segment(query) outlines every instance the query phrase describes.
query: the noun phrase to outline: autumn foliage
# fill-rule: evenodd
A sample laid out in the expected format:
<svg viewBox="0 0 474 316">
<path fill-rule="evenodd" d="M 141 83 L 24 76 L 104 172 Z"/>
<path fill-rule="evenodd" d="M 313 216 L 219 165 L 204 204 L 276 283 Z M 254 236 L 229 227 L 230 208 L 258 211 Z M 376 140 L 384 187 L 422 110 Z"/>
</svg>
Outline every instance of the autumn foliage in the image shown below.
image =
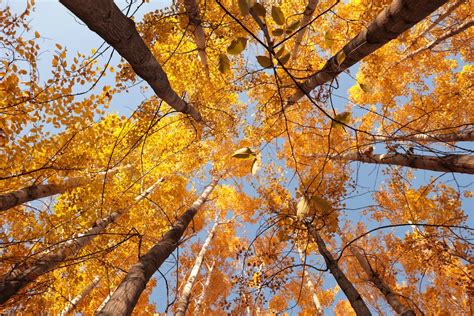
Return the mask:
<svg viewBox="0 0 474 316">
<path fill-rule="evenodd" d="M 282 1 L 178 0 L 159 10 L 148 9 L 149 1 L 127 3 L 125 8 L 111 0 L 61 0 L 65 14 L 72 14 L 85 32 L 94 32 L 104 43 L 91 51 L 72 51 L 62 43 L 54 43 L 54 49 L 43 49 L 43 35 L 29 24 L 31 17 L 48 18 L 30 0 L 19 10 L 2 3 L 0 14 L 0 239 L 0 314 L 117 315 L 167 313 L 182 315 L 313 315 L 336 314 L 464 315 L 473 314 L 474 276 L 472 237 L 472 177 L 474 173 L 473 22 L 474 0 L 419 0 L 300 0 Z M 123 104 L 124 97 L 133 94 L 134 103 Z"/>
</svg>

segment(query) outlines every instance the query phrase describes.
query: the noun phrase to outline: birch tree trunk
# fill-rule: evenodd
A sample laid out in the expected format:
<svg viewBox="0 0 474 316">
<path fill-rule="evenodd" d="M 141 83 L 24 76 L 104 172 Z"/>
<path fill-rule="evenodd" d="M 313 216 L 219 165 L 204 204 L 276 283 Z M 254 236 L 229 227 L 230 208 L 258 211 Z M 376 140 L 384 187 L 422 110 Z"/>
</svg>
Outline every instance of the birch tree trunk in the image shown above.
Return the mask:
<svg viewBox="0 0 474 316">
<path fill-rule="evenodd" d="M 27 202 L 46 197 L 58 194 L 64 193 L 65 191 L 73 189 L 82 185 L 91 179 L 84 177 L 74 177 L 66 180 L 61 184 L 56 184 L 52 183 L 48 184 L 42 184 L 34 185 L 10 192 L 2 194 L 0 194 L 0 212 Z M 106 174 L 110 175 L 114 174 L 120 170 L 119 168 L 114 168 L 106 172 L 101 172 L 96 175 L 101 176 Z M 123 168 L 128 168 L 131 166 L 126 166 Z"/>
<path fill-rule="evenodd" d="M 113 294 L 102 310 L 97 312 L 97 315 L 131 315 L 132 312 L 141 294 L 155 271 L 159 269 L 162 264 L 178 246 L 181 237 L 199 209 L 204 203 L 217 184 L 218 179 L 214 178 L 198 199 L 193 204 L 193 205 L 182 214 L 171 229 L 165 233 L 161 240 L 156 244 L 144 255 L 139 260 L 135 265 L 130 268 L 127 274 Z"/>
<path fill-rule="evenodd" d="M 212 274 L 215 264 L 213 261 L 211 265 L 207 267 L 207 273 L 205 281 L 202 287 L 202 291 L 196 302 L 195 307 L 196 305 L 194 312 L 196 315 L 199 315 L 201 307 L 206 295 L 207 290 L 209 286 L 211 280 Z M 202 311 L 205 312 L 205 311 L 206 310 Z"/>
<path fill-rule="evenodd" d="M 373 138 L 374 142 L 399 141 L 425 142 L 445 142 L 443 143 L 451 142 L 474 141 L 474 127 L 466 130 L 452 133 L 440 134 L 422 133 L 418 133 L 410 135 L 404 135 L 382 136 L 374 136 Z"/>
<path fill-rule="evenodd" d="M 344 46 L 342 50 L 328 60 L 323 68 L 298 85 L 299 89 L 289 98 L 287 106 L 292 105 L 315 88 L 336 78 L 339 74 L 358 62 L 404 32 L 429 15 L 448 0 L 395 0 L 385 9 L 361 32 L 348 43 Z M 343 52 L 345 57 L 343 62 L 339 65 L 337 61 L 337 56 Z"/>
<path fill-rule="evenodd" d="M 301 44 L 303 38 L 308 28 L 315 10 L 318 4 L 319 0 L 308 0 L 308 3 L 304 11 L 303 16 L 301 23 L 301 27 L 304 27 L 297 33 L 296 37 L 295 42 L 292 53 L 292 60 L 296 60 L 299 52 L 299 48 Z"/>
<path fill-rule="evenodd" d="M 58 248 L 47 253 L 32 264 L 24 263 L 18 266 L 11 272 L 0 277 L 0 304 L 3 304 L 20 290 L 40 276 L 54 269 L 69 257 L 75 255 L 86 246 L 110 224 L 118 219 L 127 210 L 119 210 L 112 213 L 106 217 L 99 220 L 90 228 L 77 236 L 70 239 Z M 153 192 L 164 179 L 160 179 L 144 192 L 135 198 L 135 203 L 140 202 Z"/>
<path fill-rule="evenodd" d="M 197 277 L 201 268 L 204 257 L 215 234 L 217 228 L 219 224 L 216 216 L 214 224 L 207 237 L 196 259 L 192 269 L 189 275 L 180 297 L 177 301 L 176 306 L 177 306 L 175 315 L 180 316 L 184 316 L 188 308 L 190 302 L 191 294 L 192 289 L 195 283 Z"/>
<path fill-rule="evenodd" d="M 355 152 L 345 154 L 328 156 L 329 159 L 334 159 L 356 161 L 367 163 L 391 165 L 396 165 L 418 169 L 430 170 L 440 172 L 453 172 L 470 174 L 474 174 L 474 155 L 456 155 L 456 154 L 437 157 L 438 156 L 429 156 L 409 154 L 394 153 L 392 154 L 369 154 L 371 155 Z M 319 155 L 314 158 L 325 158 L 325 155 Z"/>
<path fill-rule="evenodd" d="M 117 51 L 123 58 L 129 62 L 136 74 L 146 81 L 152 88 L 158 97 L 162 99 L 177 111 L 190 115 L 197 121 L 202 121 L 201 115 L 196 109 L 181 98 L 178 95 L 172 88 L 166 74 L 159 63 L 141 37 L 136 29 L 134 21 L 123 14 L 112 0 L 60 0 L 60 2 L 85 23 L 90 29 L 96 33 Z"/>
<path fill-rule="evenodd" d="M 184 0 L 184 4 L 189 20 L 190 26 L 190 30 L 194 37 L 198 52 L 198 55 L 204 67 L 205 67 L 206 75 L 209 76 L 209 69 L 207 60 L 207 56 L 205 51 L 206 45 L 206 41 L 204 29 L 202 28 L 201 21 L 197 4 L 196 0 Z"/>
<path fill-rule="evenodd" d="M 327 249 L 325 244 L 323 240 L 319 234 L 312 226 L 308 225 L 309 232 L 315 240 L 317 244 L 318 249 L 324 260 L 330 272 L 334 277 L 337 283 L 346 296 L 355 312 L 359 315 L 365 316 L 371 314 L 369 310 L 361 296 L 357 290 L 353 285 L 347 278 L 331 254 Z"/>
<path fill-rule="evenodd" d="M 304 272 L 303 277 L 305 279 L 306 285 L 311 294 L 312 300 L 317 312 L 316 313 L 317 316 L 323 316 L 324 312 L 316 292 L 316 288 L 314 284 L 310 278 L 309 275 L 304 275 L 308 273 Z M 303 249 L 298 246 L 297 245 L 297 250 L 302 264 L 306 263 L 305 262 L 304 252 Z"/>
<path fill-rule="evenodd" d="M 69 303 L 61 312 L 58 316 L 66 316 L 73 312 L 76 308 L 92 290 L 98 285 L 100 281 L 100 277 L 95 277 L 93 281 L 79 294 L 72 300 Z"/>
</svg>

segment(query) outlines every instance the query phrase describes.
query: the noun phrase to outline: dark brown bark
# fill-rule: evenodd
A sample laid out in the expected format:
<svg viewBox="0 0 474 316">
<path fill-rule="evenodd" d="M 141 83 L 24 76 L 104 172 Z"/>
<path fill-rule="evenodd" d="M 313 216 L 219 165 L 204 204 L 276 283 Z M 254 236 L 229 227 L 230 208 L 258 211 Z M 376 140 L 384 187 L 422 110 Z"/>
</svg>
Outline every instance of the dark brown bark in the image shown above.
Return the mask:
<svg viewBox="0 0 474 316">
<path fill-rule="evenodd" d="M 152 88 L 158 97 L 162 99 L 177 111 L 191 115 L 197 121 L 202 121 L 201 116 L 197 110 L 177 95 L 170 85 L 168 78 L 161 66 L 143 40 L 136 29 L 135 24 L 133 20 L 125 16 L 112 0 L 61 0 L 59 1 L 84 22 L 90 29 L 96 33 L 116 50 L 125 59 L 129 62 L 136 74 L 145 80 Z"/>
<path fill-rule="evenodd" d="M 288 106 L 296 102 L 315 88 L 334 79 L 342 72 L 358 62 L 407 30 L 426 17 L 442 5 L 448 0 L 394 0 L 391 4 L 378 15 L 375 20 L 370 23 L 367 28 L 361 32 L 346 45 L 342 49 L 345 55 L 344 61 L 339 66 L 336 60 L 339 53 L 330 58 L 322 69 L 314 74 L 306 80 L 298 85 L 301 87 L 292 95 L 288 101 Z"/>
<path fill-rule="evenodd" d="M 218 182 L 218 179 L 213 179 L 210 185 L 206 188 L 202 194 L 193 204 L 193 205 L 182 214 L 170 230 L 166 232 L 159 242 L 152 247 L 147 253 L 140 258 L 138 262 L 130 268 L 127 274 L 104 307 L 95 315 L 131 315 L 132 312 L 140 296 L 153 274 L 159 269 L 162 264 L 173 252 L 178 247 L 180 239 L 200 207 L 201 207 Z"/>
<path fill-rule="evenodd" d="M 333 257 L 331 253 L 327 249 L 325 243 L 317 231 L 310 225 L 308 228 L 311 235 L 315 240 L 317 244 L 318 249 L 324 260 L 330 272 L 334 277 L 337 283 L 346 296 L 357 315 L 371 315 L 369 310 L 361 296 L 357 290 L 351 282 L 347 278 L 344 273 L 340 268 L 337 262 Z"/>
</svg>

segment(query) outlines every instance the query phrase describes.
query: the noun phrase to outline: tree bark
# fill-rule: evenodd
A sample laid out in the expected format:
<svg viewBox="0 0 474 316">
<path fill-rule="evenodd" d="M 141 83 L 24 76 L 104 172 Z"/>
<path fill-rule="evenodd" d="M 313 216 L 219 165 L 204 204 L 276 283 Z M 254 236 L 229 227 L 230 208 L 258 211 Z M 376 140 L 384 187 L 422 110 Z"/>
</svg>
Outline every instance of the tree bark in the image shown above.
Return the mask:
<svg viewBox="0 0 474 316">
<path fill-rule="evenodd" d="M 448 7 L 444 13 L 439 15 L 425 31 L 416 38 L 418 39 L 423 37 L 435 27 L 437 26 L 457 8 L 462 4 L 466 2 L 466 0 L 457 0 L 457 1 L 453 3 Z"/>
<path fill-rule="evenodd" d="M 69 257 L 74 255 L 86 246 L 110 224 L 118 219 L 127 210 L 119 210 L 112 213 L 106 217 L 96 221 L 94 225 L 85 232 L 67 241 L 57 249 L 51 251 L 45 254 L 32 264 L 24 263 L 14 268 L 14 270 L 0 277 L 0 304 L 3 304 L 20 290 L 40 276 L 54 269 Z M 156 189 L 157 185 L 164 180 L 160 179 L 144 192 L 135 198 L 135 203 L 140 202 Z"/>
<path fill-rule="evenodd" d="M 316 312 L 316 316 L 323 316 L 324 312 L 316 292 L 316 288 L 314 284 L 310 278 L 309 275 L 304 275 L 308 273 L 304 273 L 303 276 L 306 282 L 306 286 L 310 292 L 314 306 L 315 304 Z M 297 250 L 302 264 L 306 263 L 305 262 L 304 252 L 303 249 L 298 246 L 297 245 Z"/>
<path fill-rule="evenodd" d="M 200 310 L 203 302 L 205 298 L 207 289 L 208 289 L 211 279 L 213 270 L 214 268 L 215 262 L 214 262 L 209 266 L 207 266 L 207 273 L 205 281 L 202 287 L 202 291 L 196 302 L 196 306 L 194 312 L 195 315 L 199 315 Z"/>
<path fill-rule="evenodd" d="M 177 301 L 176 306 L 177 306 L 175 315 L 180 316 L 184 316 L 188 308 L 190 302 L 191 294 L 192 289 L 195 283 L 197 277 L 201 268 L 202 263 L 205 255 L 214 236 L 218 225 L 217 216 L 215 222 L 204 243 L 196 259 L 192 269 L 189 275 L 185 285 L 182 291 L 181 296 Z"/>
<path fill-rule="evenodd" d="M 202 121 L 201 115 L 196 109 L 181 98 L 178 95 L 172 88 L 166 74 L 143 40 L 136 29 L 134 21 L 123 14 L 112 0 L 60 0 L 60 2 L 85 23 L 90 29 L 96 33 L 117 51 L 123 58 L 129 62 L 136 74 L 146 81 L 152 88 L 158 97 L 162 99 L 177 111 L 190 115 L 197 121 Z"/>
<path fill-rule="evenodd" d="M 378 15 L 375 20 L 370 23 L 367 28 L 361 32 L 348 43 L 344 46 L 342 50 L 328 60 L 323 68 L 298 85 L 299 89 L 289 98 L 287 106 L 290 106 L 317 87 L 334 79 L 342 72 L 358 62 L 404 32 L 429 15 L 448 0 L 420 0 L 416 1 L 408 0 L 394 0 L 391 4 Z M 339 65 L 337 61 L 337 57 L 342 51 L 345 56 L 343 62 Z"/>
<path fill-rule="evenodd" d="M 92 290 L 98 285 L 100 281 L 100 277 L 95 277 L 93 281 L 79 294 L 72 300 L 69 302 L 67 306 L 63 309 L 59 315 L 60 316 L 66 316 L 73 312 L 76 308 Z"/>
<path fill-rule="evenodd" d="M 297 33 L 292 53 L 292 60 L 296 60 L 299 52 L 299 48 L 301 44 L 303 38 L 308 28 L 315 10 L 318 4 L 319 0 L 308 0 L 308 3 L 303 13 L 303 17 L 301 23 L 301 27 L 304 27 Z"/>
<path fill-rule="evenodd" d="M 474 129 L 466 129 L 468 130 L 457 132 L 444 134 L 440 134 L 420 133 L 409 135 L 404 135 L 382 136 L 374 136 L 373 140 L 378 142 L 393 141 L 401 141 L 424 142 L 453 142 L 470 141 L 474 141 Z"/>
<path fill-rule="evenodd" d="M 411 308 L 406 306 L 400 302 L 398 294 L 393 291 L 390 287 L 385 281 L 381 279 L 377 272 L 373 270 L 371 265 L 366 256 L 361 253 L 356 246 L 349 245 L 349 249 L 356 258 L 362 268 L 367 275 L 369 280 L 375 287 L 379 289 L 384 296 L 387 302 L 392 308 L 394 311 L 400 315 L 407 316 L 415 316 L 416 314 Z M 342 240 L 346 243 L 348 242 L 343 233 L 339 232 Z"/>
<path fill-rule="evenodd" d="M 199 209 L 204 203 L 218 182 L 218 178 L 214 178 L 198 199 L 193 204 L 193 205 L 182 214 L 171 229 L 165 233 L 161 240 L 156 244 L 144 255 L 139 260 L 135 265 L 130 268 L 127 274 L 102 310 L 98 311 L 96 315 L 131 315 L 132 312 L 141 294 L 155 271 L 159 269 L 162 264 L 178 246 L 181 237 Z"/>
<path fill-rule="evenodd" d="M 89 179 L 85 177 L 74 177 L 66 180 L 61 184 L 56 184 L 52 183 L 48 184 L 40 184 L 27 187 L 11 192 L 0 194 L 0 212 L 30 201 L 54 195 L 63 193 L 68 190 L 76 188 L 84 184 Z M 114 174 L 120 170 L 119 168 L 114 168 L 106 172 L 102 172 L 98 173 L 98 176 L 109 174 L 109 175 Z M 126 166 L 123 168 L 127 168 L 131 166 Z"/>
<path fill-rule="evenodd" d="M 474 25 L 474 19 L 470 18 L 472 19 L 469 19 L 463 23 L 449 30 L 442 35 L 431 42 L 425 46 L 418 49 L 414 51 L 405 57 L 403 59 L 401 62 L 405 61 L 405 60 L 414 58 L 416 55 L 420 53 L 431 49 L 447 39 L 456 35 L 466 30 Z"/>
<path fill-rule="evenodd" d="M 356 313 L 363 316 L 367 315 L 371 315 L 369 310 L 358 291 L 353 285 L 347 278 L 344 273 L 340 268 L 338 264 L 334 259 L 331 254 L 327 249 L 325 244 L 323 240 L 317 231 L 310 225 L 308 225 L 309 232 L 315 240 L 317 244 L 320 253 L 324 259 L 328 268 L 330 272 L 334 277 L 339 286 L 345 294 L 351 305 Z"/>
<path fill-rule="evenodd" d="M 204 67 L 205 67 L 206 75 L 209 76 L 209 69 L 207 60 L 207 56 L 205 51 L 206 45 L 206 39 L 204 29 L 202 28 L 201 21 L 197 4 L 196 0 L 184 0 L 184 4 L 189 20 L 190 30 L 194 37 L 198 52 L 198 55 Z"/>
<path fill-rule="evenodd" d="M 474 174 L 474 155 L 466 155 L 456 154 L 441 156 L 431 156 L 408 154 L 395 153 L 383 154 L 373 154 L 369 155 L 355 152 L 345 154 L 328 156 L 329 159 L 338 159 L 343 160 L 358 161 L 366 163 L 392 165 L 396 165 L 418 169 L 430 170 L 440 172 L 454 172 L 459 173 Z M 325 158 L 325 155 L 318 155 L 319 158 Z"/>
</svg>

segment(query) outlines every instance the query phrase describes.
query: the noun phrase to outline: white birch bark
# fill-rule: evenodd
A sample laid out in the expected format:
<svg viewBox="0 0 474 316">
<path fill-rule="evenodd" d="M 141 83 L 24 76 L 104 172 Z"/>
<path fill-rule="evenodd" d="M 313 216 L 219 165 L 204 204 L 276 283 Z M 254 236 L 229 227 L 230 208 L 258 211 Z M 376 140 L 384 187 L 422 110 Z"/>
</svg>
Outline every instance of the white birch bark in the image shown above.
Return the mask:
<svg viewBox="0 0 474 316">
<path fill-rule="evenodd" d="M 315 10 L 318 4 L 319 0 L 308 0 L 308 3 L 303 13 L 303 17 L 301 21 L 301 27 L 304 27 L 297 33 L 294 46 L 292 52 L 292 60 L 296 60 L 299 52 L 299 48 L 301 44 L 303 38 L 306 33 L 312 18 Z"/>
<path fill-rule="evenodd" d="M 73 312 L 76 308 L 93 289 L 100 283 L 100 279 L 99 277 L 95 277 L 94 279 L 86 288 L 67 304 L 67 305 L 59 314 L 59 316 L 66 316 Z"/>
<path fill-rule="evenodd" d="M 307 289 L 310 291 L 311 297 L 314 305 L 316 309 L 316 316 L 320 316 L 324 315 L 324 312 L 318 297 L 317 295 L 316 288 L 309 275 L 305 270 L 303 276 L 305 280 Z M 306 263 L 305 262 L 304 250 L 301 247 L 297 246 L 297 250 L 302 264 Z"/>
</svg>

